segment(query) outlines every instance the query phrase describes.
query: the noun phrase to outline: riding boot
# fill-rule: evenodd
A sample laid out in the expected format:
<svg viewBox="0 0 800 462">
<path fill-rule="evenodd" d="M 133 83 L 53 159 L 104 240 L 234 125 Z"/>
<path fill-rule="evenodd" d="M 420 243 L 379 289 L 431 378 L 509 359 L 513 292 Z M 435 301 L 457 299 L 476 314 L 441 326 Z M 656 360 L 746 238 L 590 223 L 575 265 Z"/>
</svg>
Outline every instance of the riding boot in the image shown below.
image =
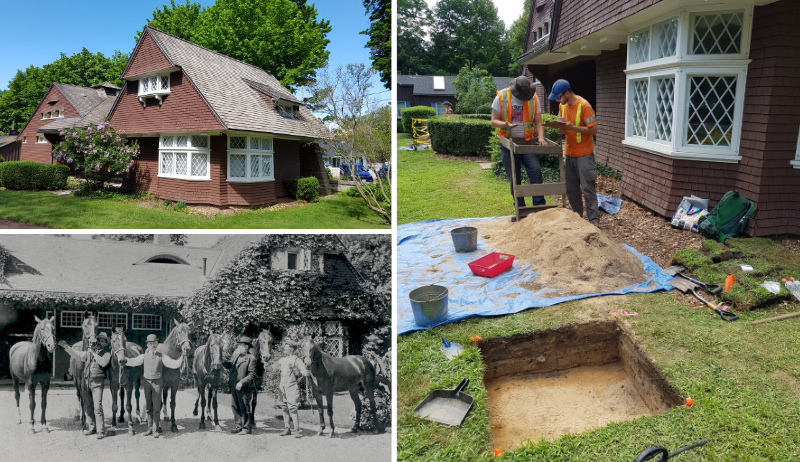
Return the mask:
<svg viewBox="0 0 800 462">
<path fill-rule="evenodd" d="M 144 436 L 149 436 L 153 434 L 153 429 L 152 418 L 148 415 L 146 420 L 147 422 L 147 431 L 146 431 L 141 435 Z"/>
<path fill-rule="evenodd" d="M 303 436 L 302 435 L 299 424 L 299 415 L 298 411 L 293 411 L 292 413 L 292 417 L 294 421 L 295 433 L 295 438 L 300 438 Z"/>
</svg>

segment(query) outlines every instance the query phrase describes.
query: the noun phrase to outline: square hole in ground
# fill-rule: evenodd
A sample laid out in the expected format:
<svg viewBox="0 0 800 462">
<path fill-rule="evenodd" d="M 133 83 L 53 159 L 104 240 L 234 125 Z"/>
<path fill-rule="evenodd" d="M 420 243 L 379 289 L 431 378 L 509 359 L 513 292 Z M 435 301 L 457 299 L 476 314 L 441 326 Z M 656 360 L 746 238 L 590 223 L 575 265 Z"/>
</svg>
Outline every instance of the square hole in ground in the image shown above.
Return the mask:
<svg viewBox="0 0 800 462">
<path fill-rule="evenodd" d="M 615 321 L 575 324 L 527 334 L 485 340 L 478 344 L 485 364 L 484 384 L 488 393 L 488 409 L 494 447 L 505 450 L 519 446 L 527 440 L 535 442 L 542 438 L 553 440 L 565 434 L 575 434 L 610 423 L 656 414 L 685 402 L 642 349 L 635 344 L 626 330 Z"/>
</svg>

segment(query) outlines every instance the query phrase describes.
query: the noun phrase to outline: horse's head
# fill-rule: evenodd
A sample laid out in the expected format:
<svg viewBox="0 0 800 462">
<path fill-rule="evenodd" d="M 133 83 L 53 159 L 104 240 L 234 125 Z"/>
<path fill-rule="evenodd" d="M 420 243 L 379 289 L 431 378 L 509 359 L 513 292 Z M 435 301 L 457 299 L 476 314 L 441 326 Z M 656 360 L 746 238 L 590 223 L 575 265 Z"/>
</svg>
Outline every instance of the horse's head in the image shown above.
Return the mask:
<svg viewBox="0 0 800 462">
<path fill-rule="evenodd" d="M 270 332 L 266 328 L 259 333 L 257 340 L 258 352 L 261 358 L 262 362 L 267 363 L 271 356 L 271 346 L 274 338 Z"/>
<path fill-rule="evenodd" d="M 120 364 L 124 363 L 125 356 L 125 352 L 127 345 L 127 340 L 124 332 L 124 328 L 120 327 L 116 327 L 112 333 L 111 338 L 112 357 L 116 359 Z M 122 385 L 126 384 L 127 377 L 124 372 L 124 367 L 119 367 L 119 384 Z"/>
<path fill-rule="evenodd" d="M 38 342 L 44 344 L 49 353 L 54 353 L 56 342 L 54 337 L 55 327 L 54 321 L 55 317 L 40 319 L 35 316 L 35 320 L 37 323 L 34 333 L 33 340 L 34 344 Z"/>
<path fill-rule="evenodd" d="M 211 359 L 211 371 L 218 371 L 222 369 L 223 354 L 230 342 L 230 334 L 227 333 L 223 334 L 215 334 L 211 333 L 207 342 L 207 349 Z"/>
<path fill-rule="evenodd" d="M 188 355 L 190 351 L 191 347 L 191 342 L 189 338 L 191 333 L 191 329 L 187 323 L 180 323 L 173 318 L 174 326 L 170 336 L 174 336 L 175 341 L 177 346 L 183 351 L 184 355 Z"/>
<path fill-rule="evenodd" d="M 311 367 L 312 363 L 315 358 L 315 354 L 317 348 L 311 336 L 306 336 L 297 343 L 297 350 L 298 356 L 302 358 L 306 367 L 308 368 Z M 292 341 L 287 339 L 287 343 Z"/>
<path fill-rule="evenodd" d="M 87 317 L 83 320 L 82 326 L 83 338 L 87 341 L 89 346 L 93 348 L 96 344 L 97 338 L 97 318 L 92 314 Z"/>
</svg>

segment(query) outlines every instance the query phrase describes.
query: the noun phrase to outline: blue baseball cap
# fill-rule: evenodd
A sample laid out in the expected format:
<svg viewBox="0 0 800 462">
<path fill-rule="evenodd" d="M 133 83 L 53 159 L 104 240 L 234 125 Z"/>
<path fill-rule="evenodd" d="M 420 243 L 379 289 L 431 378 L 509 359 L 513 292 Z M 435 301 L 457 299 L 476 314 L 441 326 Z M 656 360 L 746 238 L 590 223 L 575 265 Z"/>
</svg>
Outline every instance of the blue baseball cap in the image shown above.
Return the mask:
<svg viewBox="0 0 800 462">
<path fill-rule="evenodd" d="M 565 92 L 570 89 L 570 85 L 568 81 L 562 79 L 558 79 L 554 84 L 552 88 L 551 94 L 549 96 L 549 100 L 556 100 L 559 96 L 561 94 Z"/>
</svg>

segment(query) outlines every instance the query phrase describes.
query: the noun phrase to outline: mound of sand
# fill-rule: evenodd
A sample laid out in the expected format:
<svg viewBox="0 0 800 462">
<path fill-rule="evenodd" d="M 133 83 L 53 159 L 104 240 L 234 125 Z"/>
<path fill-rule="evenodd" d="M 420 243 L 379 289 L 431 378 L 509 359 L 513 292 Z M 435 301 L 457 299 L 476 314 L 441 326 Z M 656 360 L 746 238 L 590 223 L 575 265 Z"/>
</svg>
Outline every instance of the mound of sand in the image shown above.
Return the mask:
<svg viewBox="0 0 800 462">
<path fill-rule="evenodd" d="M 513 254 L 521 264 L 531 264 L 540 275 L 522 286 L 530 290 L 538 291 L 543 288 L 562 290 L 552 295 L 570 295 L 608 292 L 646 281 L 647 277 L 642 263 L 635 255 L 614 241 L 604 232 L 569 210 L 562 208 L 553 208 L 530 215 L 517 223 L 512 223 L 506 218 L 485 222 L 484 226 L 478 226 L 479 233 L 491 248 L 503 253 Z"/>
</svg>

